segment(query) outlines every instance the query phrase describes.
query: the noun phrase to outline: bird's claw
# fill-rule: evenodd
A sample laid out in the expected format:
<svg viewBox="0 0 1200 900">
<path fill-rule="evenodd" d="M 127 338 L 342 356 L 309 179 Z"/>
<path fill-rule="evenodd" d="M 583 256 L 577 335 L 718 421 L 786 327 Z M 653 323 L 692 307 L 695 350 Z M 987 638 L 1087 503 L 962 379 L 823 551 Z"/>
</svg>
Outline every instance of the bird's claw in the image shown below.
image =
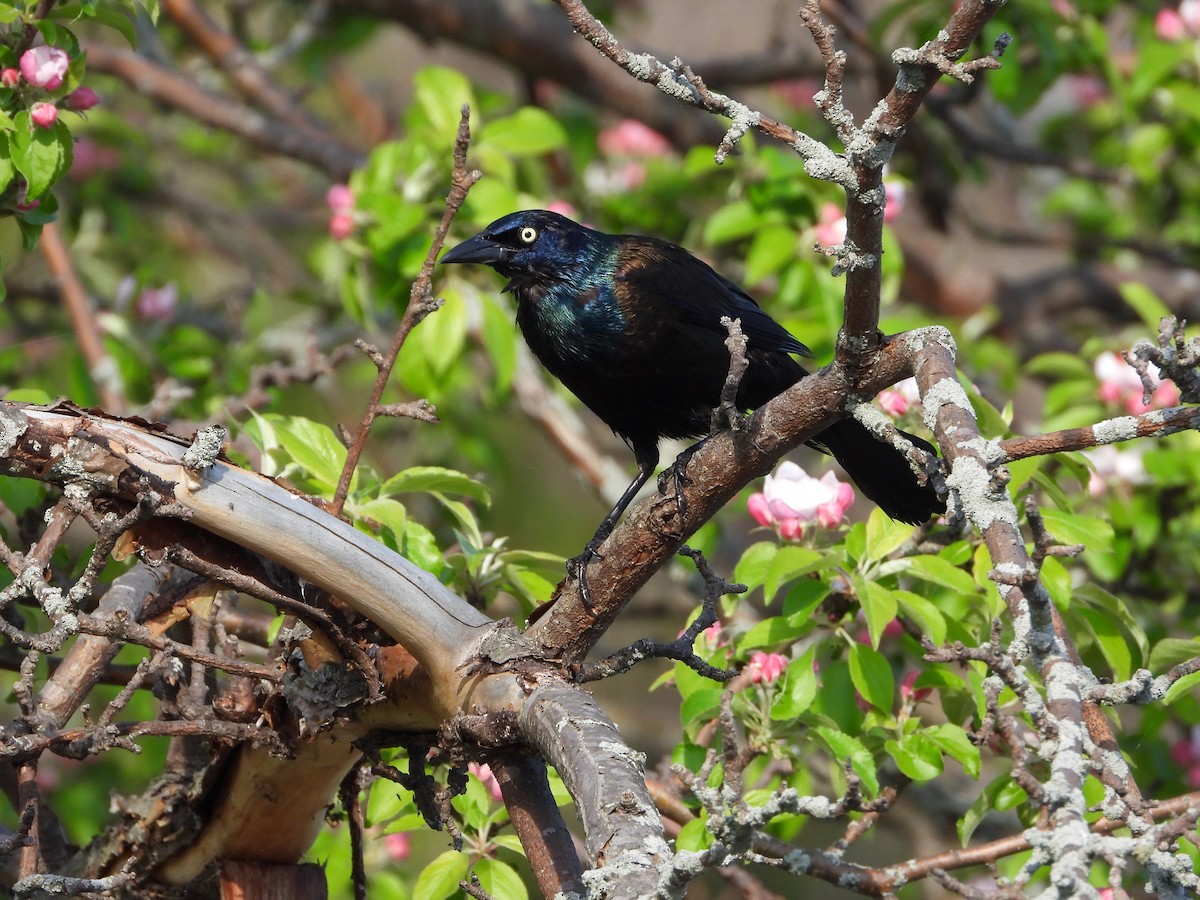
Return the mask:
<svg viewBox="0 0 1200 900">
<path fill-rule="evenodd" d="M 575 579 L 579 585 L 581 598 L 586 608 L 590 610 L 593 606 L 586 576 L 587 567 L 594 561 L 604 557 L 597 551 L 603 539 L 598 533 L 585 547 L 581 553 L 567 560 L 566 567 L 568 576 Z"/>
</svg>

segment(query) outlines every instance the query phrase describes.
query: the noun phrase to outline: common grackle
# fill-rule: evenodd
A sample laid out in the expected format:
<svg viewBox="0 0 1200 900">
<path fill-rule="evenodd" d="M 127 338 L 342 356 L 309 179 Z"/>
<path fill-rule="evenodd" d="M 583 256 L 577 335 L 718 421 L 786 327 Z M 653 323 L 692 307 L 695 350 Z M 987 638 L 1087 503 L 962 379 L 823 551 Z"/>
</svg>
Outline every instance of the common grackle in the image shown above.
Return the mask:
<svg viewBox="0 0 1200 900">
<path fill-rule="evenodd" d="M 658 439 L 699 437 L 706 434 L 731 362 L 721 317 L 738 318 L 747 340 L 748 367 L 736 395 L 739 409 L 757 408 L 808 374 L 790 355 L 811 356 L 807 348 L 762 310 L 747 293 L 679 246 L 660 239 L 601 233 L 551 211 L 531 210 L 506 215 L 442 256 L 441 263 L 481 263 L 510 279 L 506 287 L 517 299 L 516 322 L 539 361 L 633 449 L 639 472 L 572 567 L 586 593 L 583 571 L 622 513 L 659 464 Z M 833 454 L 861 490 L 891 517 L 914 525 L 925 521 L 946 508 L 930 484 L 920 484 L 902 453 L 879 441 L 853 418 L 835 422 L 813 439 L 812 444 Z M 935 453 L 928 441 L 905 434 L 917 447 Z"/>
</svg>

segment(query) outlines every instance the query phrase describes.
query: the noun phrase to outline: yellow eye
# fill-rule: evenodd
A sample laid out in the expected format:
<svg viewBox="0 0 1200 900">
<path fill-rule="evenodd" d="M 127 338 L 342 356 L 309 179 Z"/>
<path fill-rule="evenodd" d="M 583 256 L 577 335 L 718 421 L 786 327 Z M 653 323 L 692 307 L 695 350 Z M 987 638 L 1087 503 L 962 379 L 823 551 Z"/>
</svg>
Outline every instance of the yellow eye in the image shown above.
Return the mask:
<svg viewBox="0 0 1200 900">
<path fill-rule="evenodd" d="M 538 232 L 535 228 L 526 226 L 521 229 L 519 234 L 521 241 L 527 244 L 531 244 L 536 240 Z"/>
</svg>

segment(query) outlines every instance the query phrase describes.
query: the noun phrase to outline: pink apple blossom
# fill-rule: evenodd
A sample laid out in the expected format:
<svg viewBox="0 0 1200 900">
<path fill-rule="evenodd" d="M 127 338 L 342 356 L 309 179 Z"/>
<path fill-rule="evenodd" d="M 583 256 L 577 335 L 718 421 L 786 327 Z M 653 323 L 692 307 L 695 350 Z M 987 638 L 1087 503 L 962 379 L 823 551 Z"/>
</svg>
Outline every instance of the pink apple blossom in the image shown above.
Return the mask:
<svg viewBox="0 0 1200 900">
<path fill-rule="evenodd" d="M 751 654 L 750 660 L 746 667 L 746 671 L 752 683 L 770 683 L 776 681 L 787 667 L 787 659 L 780 654 L 756 651 Z"/>
<path fill-rule="evenodd" d="M 1144 393 L 1142 381 L 1135 369 L 1126 363 L 1120 354 L 1106 351 L 1097 358 L 1094 365 L 1094 371 L 1099 384 L 1099 399 L 1108 404 L 1121 404 L 1132 414 L 1139 414 L 1149 410 L 1178 405 L 1180 393 L 1173 382 L 1161 380 L 1159 368 L 1150 362 L 1148 369 L 1153 389 L 1149 404 L 1143 403 Z"/>
<path fill-rule="evenodd" d="M 902 212 L 907 193 L 907 185 L 901 182 L 885 181 L 884 184 L 886 200 L 885 199 L 884 222 L 888 224 L 892 223 Z"/>
<path fill-rule="evenodd" d="M 1110 92 L 1106 83 L 1096 75 L 1065 74 L 1061 79 L 1067 90 L 1069 95 L 1079 107 L 1084 108 L 1090 107 L 1110 96 Z"/>
<path fill-rule="evenodd" d="M 1121 451 L 1115 445 L 1104 445 L 1083 451 L 1094 467 L 1089 479 L 1088 492 L 1093 496 L 1102 496 L 1111 485 L 1137 485 L 1149 483 L 1150 478 L 1144 467 L 1144 445 L 1134 445 Z"/>
<path fill-rule="evenodd" d="M 833 528 L 839 524 L 854 499 L 854 491 L 848 483 L 840 482 L 832 472 L 828 472 L 819 479 L 812 477 L 792 461 L 784 461 L 774 474 L 766 476 L 762 493 L 753 494 L 748 501 L 748 509 L 759 525 L 776 527 L 783 540 L 795 540 L 801 537 L 806 524 L 814 521 L 822 527 Z"/>
<path fill-rule="evenodd" d="M 392 860 L 398 862 L 407 861 L 410 855 L 410 832 L 391 832 L 384 836 L 384 844 L 388 857 Z"/>
<path fill-rule="evenodd" d="M 816 227 L 816 242 L 825 248 L 834 248 L 845 242 L 847 225 L 843 208 L 833 203 L 825 203 L 820 210 Z"/>
<path fill-rule="evenodd" d="M 1193 789 L 1200 788 L 1200 727 L 1193 727 L 1188 739 L 1181 740 L 1173 744 L 1170 749 L 1172 760 L 1184 771 L 1184 780 L 1189 787 Z"/>
<path fill-rule="evenodd" d="M 33 104 L 30 110 L 30 118 L 35 126 L 41 128 L 48 128 L 54 125 L 58 118 L 58 109 L 53 103 L 43 102 L 38 102 Z"/>
<path fill-rule="evenodd" d="M 899 692 L 902 699 L 907 701 L 911 699 L 914 702 L 919 702 L 929 696 L 932 691 L 930 688 L 914 689 L 914 685 L 921 672 L 917 670 L 910 670 L 905 676 L 899 687 Z"/>
<path fill-rule="evenodd" d="M 81 112 L 91 109 L 101 103 L 98 95 L 93 89 L 86 87 L 80 87 L 70 93 L 59 102 L 64 109 Z"/>
<path fill-rule="evenodd" d="M 602 154 L 609 156 L 648 157 L 664 156 L 671 152 L 671 144 L 663 135 L 638 120 L 632 119 L 625 119 L 616 125 L 603 129 L 597 137 L 597 145 Z"/>
<path fill-rule="evenodd" d="M 64 50 L 44 45 L 30 48 L 22 55 L 19 62 L 20 70 L 26 81 L 32 85 L 50 90 L 54 90 L 61 86 L 69 68 L 69 58 Z"/>
<path fill-rule="evenodd" d="M 18 70 L 12 67 L 0 69 L 0 85 L 7 88 L 12 88 L 18 85 L 21 76 Z"/>
<path fill-rule="evenodd" d="M 894 418 L 902 416 L 911 408 L 920 402 L 920 396 L 915 378 L 910 377 L 901 381 L 879 393 L 876 397 L 876 401 L 886 414 Z"/>
<path fill-rule="evenodd" d="M 796 109 L 811 109 L 815 108 L 814 96 L 820 91 L 822 86 L 817 80 L 809 78 L 797 78 L 799 79 L 782 80 L 774 82 L 771 87 L 784 101 Z"/>
<path fill-rule="evenodd" d="M 556 200 L 547 204 L 545 208 L 549 211 L 554 212 L 572 219 L 579 219 L 578 212 L 572 204 L 566 201 Z"/>
<path fill-rule="evenodd" d="M 1078 11 L 1074 5 L 1068 0 L 1051 0 L 1051 6 L 1059 15 L 1068 20 L 1074 20 L 1078 18 Z"/>
<path fill-rule="evenodd" d="M 135 314 L 140 318 L 145 319 L 169 320 L 173 316 L 178 304 L 178 287 L 172 282 L 158 288 L 144 288 L 138 296 L 134 305 Z"/>
<path fill-rule="evenodd" d="M 1187 31 L 1183 21 L 1177 10 L 1164 8 L 1157 13 L 1155 20 L 1155 33 L 1160 39 L 1170 42 L 1177 42 L 1187 37 Z"/>
<path fill-rule="evenodd" d="M 356 225 L 353 215 L 347 212 L 338 212 L 331 215 L 328 226 L 330 236 L 339 241 L 344 240 L 353 234 L 355 229 Z"/>
<path fill-rule="evenodd" d="M 120 154 L 113 148 L 101 145 L 87 137 L 81 137 L 75 142 L 71 168 L 69 174 L 72 179 L 81 181 L 99 173 L 117 168 L 121 160 Z"/>
<path fill-rule="evenodd" d="M 468 771 L 476 777 L 489 792 L 494 800 L 499 802 L 502 801 L 502 794 L 500 786 L 494 774 L 488 764 L 468 763 Z"/>
<path fill-rule="evenodd" d="M 1182 0 L 1178 8 L 1178 12 L 1189 35 L 1194 36 L 1200 35 L 1200 0 Z"/>
<path fill-rule="evenodd" d="M 354 208 L 355 200 L 353 192 L 347 184 L 334 184 L 327 191 L 325 197 L 326 203 L 332 213 L 346 212 Z"/>
</svg>

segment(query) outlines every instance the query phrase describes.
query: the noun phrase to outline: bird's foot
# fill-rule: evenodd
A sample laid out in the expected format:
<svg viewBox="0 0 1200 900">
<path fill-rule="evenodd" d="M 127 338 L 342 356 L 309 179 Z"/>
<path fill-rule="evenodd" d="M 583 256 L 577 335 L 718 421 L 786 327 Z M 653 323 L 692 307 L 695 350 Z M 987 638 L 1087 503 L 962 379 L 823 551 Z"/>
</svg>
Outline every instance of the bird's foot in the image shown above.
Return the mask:
<svg viewBox="0 0 1200 900">
<path fill-rule="evenodd" d="M 695 453 L 703 446 L 705 440 L 701 440 L 688 447 L 679 454 L 671 465 L 662 471 L 659 476 L 657 485 L 659 493 L 665 496 L 668 475 L 673 482 L 680 520 L 684 518 L 686 511 L 686 500 L 682 489 L 692 482 L 685 471 Z"/>
<path fill-rule="evenodd" d="M 587 579 L 587 568 L 592 562 L 604 558 L 598 551 L 599 546 L 607 539 L 608 533 L 597 532 L 595 536 L 590 540 L 581 553 L 568 559 L 566 565 L 568 576 L 576 580 L 579 585 L 581 598 L 586 609 L 591 610 L 593 605 Z"/>
</svg>

